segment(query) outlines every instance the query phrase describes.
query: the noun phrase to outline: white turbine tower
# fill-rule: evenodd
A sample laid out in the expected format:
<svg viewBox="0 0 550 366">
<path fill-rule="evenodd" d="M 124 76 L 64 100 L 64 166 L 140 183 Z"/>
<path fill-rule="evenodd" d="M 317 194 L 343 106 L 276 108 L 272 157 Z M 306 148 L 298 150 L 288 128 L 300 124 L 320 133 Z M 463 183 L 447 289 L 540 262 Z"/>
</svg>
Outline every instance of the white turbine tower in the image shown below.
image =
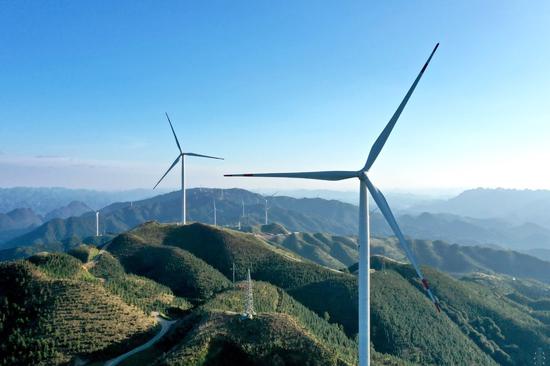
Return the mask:
<svg viewBox="0 0 550 366">
<path fill-rule="evenodd" d="M 404 237 L 384 196 L 373 184 L 367 174 L 379 154 L 403 110 L 430 62 L 439 45 L 437 44 L 396 111 L 372 147 L 364 167 L 357 171 L 329 171 L 281 173 L 243 174 L 230 174 L 225 176 L 265 177 L 298 178 L 333 181 L 355 178 L 359 180 L 360 203 L 359 210 L 359 273 L 358 277 L 359 287 L 359 366 L 366 366 L 370 364 L 370 329 L 369 320 L 370 312 L 369 293 L 370 289 L 369 276 L 370 264 L 369 211 L 367 194 L 368 190 L 397 238 L 420 279 L 422 284 L 428 295 L 435 305 L 438 311 L 440 311 L 439 301 L 432 293 L 427 282 L 422 273 L 409 246 Z"/>
<path fill-rule="evenodd" d="M 99 237 L 99 211 L 96 211 L 96 237 Z"/>
<path fill-rule="evenodd" d="M 213 159 L 223 160 L 223 158 L 193 153 L 187 152 L 183 152 L 177 137 L 170 119 L 167 113 L 165 113 L 169 123 L 179 151 L 179 154 L 176 159 L 156 184 L 153 189 L 155 189 L 164 178 L 177 163 L 181 160 L 181 182 L 182 204 L 182 224 L 185 225 L 186 223 L 186 190 L 185 167 L 185 156 L 199 157 Z"/>
<path fill-rule="evenodd" d="M 217 226 L 217 213 L 216 202 L 214 198 L 213 200 L 213 212 L 212 210 L 213 214 L 214 222 L 214 226 Z"/>
<path fill-rule="evenodd" d="M 268 210 L 272 207 L 268 205 L 268 200 L 269 198 L 273 198 L 278 192 L 275 193 L 270 196 L 264 199 L 265 203 L 265 225 L 268 225 Z"/>
</svg>

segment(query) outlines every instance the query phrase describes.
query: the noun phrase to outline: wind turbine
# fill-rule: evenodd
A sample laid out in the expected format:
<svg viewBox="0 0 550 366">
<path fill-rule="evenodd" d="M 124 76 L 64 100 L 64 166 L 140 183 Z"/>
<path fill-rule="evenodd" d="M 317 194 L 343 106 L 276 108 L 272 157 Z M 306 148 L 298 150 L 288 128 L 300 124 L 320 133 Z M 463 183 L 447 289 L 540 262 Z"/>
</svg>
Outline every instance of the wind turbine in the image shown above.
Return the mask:
<svg viewBox="0 0 550 366">
<path fill-rule="evenodd" d="M 101 236 L 99 234 L 99 211 L 96 211 L 96 237 L 97 237 Z"/>
<path fill-rule="evenodd" d="M 368 190 L 397 238 L 421 281 L 422 285 L 437 309 L 440 313 L 439 300 L 433 294 L 426 279 L 423 275 L 409 246 L 382 192 L 375 187 L 367 174 L 381 151 L 392 130 L 430 62 L 440 43 L 437 43 L 426 62 L 394 114 L 375 142 L 370 151 L 365 165 L 359 171 L 329 171 L 280 173 L 242 174 L 229 174 L 224 176 L 265 177 L 294 178 L 334 181 L 357 178 L 359 182 L 360 203 L 359 208 L 359 297 L 359 366 L 366 366 L 370 364 L 370 329 L 369 320 L 370 312 L 369 293 L 370 289 L 369 276 L 370 264 L 369 260 L 370 256 L 369 206 L 367 195 Z"/>
<path fill-rule="evenodd" d="M 185 225 L 186 223 L 186 190 L 185 167 L 185 158 L 186 156 L 207 158 L 212 159 L 223 160 L 223 158 L 199 154 L 188 152 L 183 152 L 180 144 L 177 137 L 170 119 L 167 113 L 165 112 L 167 118 L 178 148 L 179 154 L 176 159 L 156 184 L 153 189 L 155 189 L 164 178 L 177 163 L 181 160 L 181 181 L 182 203 L 182 224 Z"/>
<path fill-rule="evenodd" d="M 268 197 L 264 198 L 265 202 L 265 225 L 268 225 L 268 211 L 271 207 L 272 206 L 268 206 L 268 198 L 272 198 L 279 192 L 277 192 Z"/>
<path fill-rule="evenodd" d="M 217 213 L 216 202 L 214 198 L 213 201 L 213 210 L 210 212 L 213 213 L 214 222 L 214 226 L 217 226 Z"/>
</svg>

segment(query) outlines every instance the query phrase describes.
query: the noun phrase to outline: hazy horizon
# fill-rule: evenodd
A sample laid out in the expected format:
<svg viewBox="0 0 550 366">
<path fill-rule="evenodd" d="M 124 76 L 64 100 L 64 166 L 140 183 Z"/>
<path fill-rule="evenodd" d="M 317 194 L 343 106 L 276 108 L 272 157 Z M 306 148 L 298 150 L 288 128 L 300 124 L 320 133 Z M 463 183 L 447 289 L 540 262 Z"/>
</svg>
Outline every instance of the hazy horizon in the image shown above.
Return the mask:
<svg viewBox="0 0 550 366">
<path fill-rule="evenodd" d="M 479 187 L 461 187 L 445 188 L 439 187 L 415 189 L 397 188 L 386 188 L 384 191 L 390 194 L 397 194 L 421 196 L 435 198 L 444 198 L 453 196 L 465 191 L 478 189 L 495 190 L 530 191 L 550 191 L 550 189 L 513 188 L 495 187 Z M 296 195 L 303 191 L 304 194 L 323 193 L 342 193 L 357 196 L 357 190 L 353 189 L 337 189 L 315 188 L 295 188 L 291 187 L 287 188 L 279 186 L 268 186 L 256 188 L 246 188 L 238 186 L 227 186 L 227 187 L 203 185 L 187 186 L 187 189 L 243 189 L 266 195 L 287 193 L 291 192 Z M 79 190 L 102 192 L 118 192 L 149 191 L 155 195 L 168 193 L 181 190 L 181 187 L 176 186 L 153 189 L 149 187 L 123 188 L 117 189 L 108 189 L 81 187 L 53 186 L 34 185 L 27 185 L 23 186 L 0 186 L 0 189 L 15 189 L 19 188 L 40 189 L 56 189 Z"/>
</svg>

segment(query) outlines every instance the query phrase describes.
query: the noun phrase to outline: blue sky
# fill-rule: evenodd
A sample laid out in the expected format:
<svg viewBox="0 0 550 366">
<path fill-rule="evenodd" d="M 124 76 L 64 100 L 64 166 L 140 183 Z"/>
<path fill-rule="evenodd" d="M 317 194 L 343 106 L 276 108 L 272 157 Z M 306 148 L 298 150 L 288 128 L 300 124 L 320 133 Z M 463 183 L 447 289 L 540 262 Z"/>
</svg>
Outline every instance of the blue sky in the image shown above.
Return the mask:
<svg viewBox="0 0 550 366">
<path fill-rule="evenodd" d="M 388 189 L 405 191 L 478 187 L 550 188 L 548 137 L 550 133 L 550 48 L 550 3 L 546 1 L 466 1 L 455 2 L 427 1 L 261 1 L 63 2 L 1 1 L 0 14 L 0 186 L 55 186 L 118 189 L 152 186 L 177 155 L 163 112 L 169 112 L 186 150 L 226 157 L 226 162 L 189 160 L 189 185 L 259 188 L 304 188 L 355 189 L 355 183 L 226 179 L 220 176 L 227 172 L 357 169 L 363 165 L 371 145 L 396 108 L 436 42 L 442 44 L 371 172 L 377 184 Z M 169 175 L 165 188 L 178 185 L 177 173 Z"/>
</svg>

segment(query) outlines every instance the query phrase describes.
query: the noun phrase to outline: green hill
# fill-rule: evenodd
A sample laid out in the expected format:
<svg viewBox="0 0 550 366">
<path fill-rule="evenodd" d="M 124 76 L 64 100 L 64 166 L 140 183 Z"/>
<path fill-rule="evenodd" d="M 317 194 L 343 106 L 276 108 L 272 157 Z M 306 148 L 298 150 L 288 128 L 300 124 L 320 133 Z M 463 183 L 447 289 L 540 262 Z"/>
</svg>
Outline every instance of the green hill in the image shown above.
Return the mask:
<svg viewBox="0 0 550 366">
<path fill-rule="evenodd" d="M 151 335 L 155 325 L 153 318 L 148 316 L 140 310 L 125 303 L 118 297 L 105 290 L 101 284 L 83 275 L 84 270 L 79 270 L 74 266 L 77 259 L 56 257 L 50 259 L 45 255 L 35 259 L 36 265 L 29 261 L 0 263 L 0 337 L 2 341 L 0 356 L 0 364 L 5 365 L 23 364 L 28 365 L 44 365 L 65 363 L 77 356 L 92 359 L 119 353 L 138 344 Z"/>
<path fill-rule="evenodd" d="M 356 278 L 348 274 L 328 269 L 307 261 L 285 250 L 275 247 L 257 236 L 226 229 L 222 229 L 201 224 L 192 224 L 183 226 L 162 224 L 151 222 L 140 226 L 130 232 L 136 244 L 145 242 L 160 246 L 176 247 L 187 251 L 212 266 L 228 278 L 232 278 L 232 266 L 235 262 L 237 279 L 244 279 L 247 268 L 251 270 L 253 279 L 269 282 L 287 291 L 303 304 L 314 309 L 321 316 L 327 311 L 332 321 L 342 324 L 349 335 L 357 332 L 357 323 L 351 315 L 357 312 L 357 301 Z M 349 299 L 349 302 L 325 301 L 327 297 Z"/>
<path fill-rule="evenodd" d="M 468 279 L 458 280 L 435 270 L 425 269 L 426 275 L 442 304 L 443 312 L 439 315 L 433 310 L 433 306 L 423 293 L 411 267 L 379 258 L 372 265 L 377 269 L 372 276 L 372 341 L 377 351 L 392 354 L 416 363 L 441 365 L 468 364 L 524 365 L 529 363 L 537 347 L 550 347 L 550 330 L 546 322 L 538 318 L 531 308 L 517 302 L 488 286 Z M 468 350 L 468 355 L 462 354 L 462 350 Z M 469 358 L 471 362 L 465 363 Z"/>
<path fill-rule="evenodd" d="M 170 288 L 176 295 L 199 300 L 209 298 L 215 293 L 229 287 L 231 283 L 226 277 L 203 261 L 187 251 L 178 247 L 165 245 L 156 245 L 132 233 L 118 235 L 108 246 L 109 252 L 118 259 L 127 272 L 147 277 Z"/>
<path fill-rule="evenodd" d="M 341 269 L 349 267 L 352 264 L 357 262 L 358 258 L 358 249 L 356 240 L 354 238 L 320 233 L 316 233 L 312 234 L 295 232 L 287 235 L 273 235 L 268 238 L 269 241 L 276 244 L 301 256 L 321 265 L 336 269 Z"/>
<path fill-rule="evenodd" d="M 333 366 L 346 364 L 338 361 L 336 354 L 313 338 L 289 315 L 278 313 L 266 313 L 260 314 L 251 320 L 243 320 L 238 314 L 219 312 L 205 312 L 200 315 L 195 326 L 188 332 L 183 341 L 171 349 L 157 364 L 162 365 L 240 365 L 245 366 L 274 365 L 320 365 Z"/>
<path fill-rule="evenodd" d="M 285 291 L 266 282 L 258 282 L 254 281 L 253 288 L 255 310 L 259 313 L 278 313 L 287 314 L 293 317 L 301 327 L 307 330 L 312 336 L 329 349 L 333 350 L 341 361 L 350 364 L 355 364 L 357 357 L 357 347 L 356 343 L 346 336 L 341 327 L 335 324 L 328 323 L 328 313 L 325 320 L 287 294 Z M 235 289 L 221 293 L 204 305 L 203 308 L 215 311 L 227 311 L 238 313 L 243 312 L 243 304 L 244 282 L 240 282 Z"/>
<path fill-rule="evenodd" d="M 292 234 L 245 233 L 200 224 L 172 225 L 149 222 L 119 236 L 100 249 L 90 245 L 75 247 L 69 254 L 41 253 L 24 260 L 0 263 L 0 336 L 5 342 L 0 345 L 0 364 L 14 364 L 21 359 L 23 364 L 56 365 L 67 363 L 76 358 L 101 361 L 114 357 L 152 337 L 156 321 L 146 313 L 156 311 L 182 317 L 158 344 L 126 361 L 126 365 L 154 364 L 159 365 L 216 365 L 237 360 L 243 365 L 287 364 L 354 365 L 357 355 L 357 278 L 349 272 L 341 272 L 318 265 L 265 238 L 288 237 Z M 423 268 L 435 294 L 441 300 L 442 312 L 437 313 L 410 266 L 402 262 L 400 251 L 392 238 L 373 240 L 373 250 L 393 256 L 396 260 L 381 256 L 372 256 L 371 291 L 371 334 L 373 365 L 416 366 L 423 365 L 528 365 L 537 349 L 550 347 L 550 285 L 537 280 L 503 273 L 537 274 L 542 278 L 544 268 L 516 253 L 483 248 L 454 246 L 439 242 L 413 241 L 413 247 L 419 257 L 452 273 L 454 277 L 429 267 Z M 241 319 L 244 292 L 241 282 L 231 284 L 233 262 L 236 267 L 237 282 L 244 279 L 247 268 L 251 268 L 257 317 L 252 322 Z M 337 238 L 322 235 L 294 236 L 306 243 L 330 248 Z"/>
<path fill-rule="evenodd" d="M 374 272 L 372 279 L 371 315 L 372 323 L 371 333 L 372 341 L 376 350 L 385 353 L 396 355 L 421 365 L 496 365 L 494 361 L 479 349 L 473 341 L 463 334 L 460 328 L 444 315 L 438 314 L 425 296 L 415 288 L 410 286 L 409 282 L 394 271 Z"/>
<path fill-rule="evenodd" d="M 127 303 L 136 306 L 144 311 L 148 313 L 152 311 L 168 312 L 175 311 L 173 309 L 186 310 L 192 307 L 189 301 L 181 297 L 175 295 L 170 288 L 152 280 L 146 277 L 126 273 L 124 268 L 117 259 L 107 252 L 103 252 L 102 254 L 96 257 L 94 262 L 88 262 L 89 272 L 95 277 L 103 280 L 103 284 L 106 289 L 113 294 L 118 296 Z"/>
</svg>

